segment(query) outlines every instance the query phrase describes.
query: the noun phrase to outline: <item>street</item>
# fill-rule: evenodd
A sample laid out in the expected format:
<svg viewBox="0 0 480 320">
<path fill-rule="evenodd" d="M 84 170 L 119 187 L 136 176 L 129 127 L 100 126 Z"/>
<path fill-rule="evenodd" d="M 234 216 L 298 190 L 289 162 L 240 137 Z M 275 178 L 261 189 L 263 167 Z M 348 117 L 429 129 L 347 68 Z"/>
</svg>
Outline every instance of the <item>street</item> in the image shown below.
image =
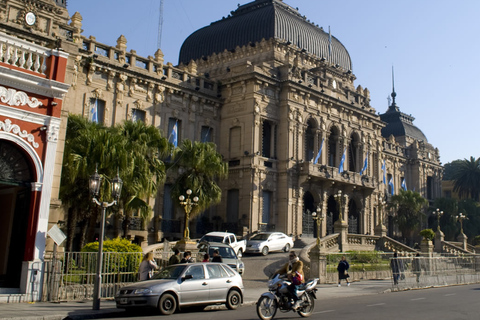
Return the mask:
<svg viewBox="0 0 480 320">
<path fill-rule="evenodd" d="M 430 319 L 441 320 L 464 319 L 478 319 L 478 303 L 480 296 L 480 284 L 456 286 L 418 290 L 414 290 L 373 295 L 351 297 L 343 299 L 329 299 L 322 301 L 316 300 L 315 312 L 310 319 L 359 319 L 378 320 L 403 318 L 404 319 Z M 193 317 L 198 320 L 223 319 L 227 318 L 231 320 L 258 319 L 254 305 L 247 305 L 233 311 L 224 309 L 201 311 L 193 309 L 186 310 L 169 316 L 169 320 L 191 320 Z M 154 311 L 139 314 L 129 315 L 122 314 L 118 317 L 108 319 L 166 319 Z M 299 319 L 300 315 L 290 312 L 285 314 L 278 312 L 274 319 Z"/>
</svg>

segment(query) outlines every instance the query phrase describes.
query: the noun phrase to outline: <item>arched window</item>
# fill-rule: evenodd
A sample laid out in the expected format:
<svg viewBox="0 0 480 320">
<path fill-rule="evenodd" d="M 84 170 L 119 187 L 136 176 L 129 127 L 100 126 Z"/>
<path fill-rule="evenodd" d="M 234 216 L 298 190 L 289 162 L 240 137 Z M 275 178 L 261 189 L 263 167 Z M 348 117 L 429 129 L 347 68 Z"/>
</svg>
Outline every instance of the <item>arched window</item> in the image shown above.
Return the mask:
<svg viewBox="0 0 480 320">
<path fill-rule="evenodd" d="M 338 162 L 339 164 L 338 156 L 338 152 L 337 151 L 338 147 L 339 131 L 336 127 L 332 127 L 330 131 L 328 142 L 328 166 L 335 167 Z"/>
<path fill-rule="evenodd" d="M 314 152 L 315 134 L 316 130 L 315 129 L 315 123 L 311 118 L 308 122 L 308 125 L 305 134 L 305 161 L 312 161 L 314 157 Z"/>
<path fill-rule="evenodd" d="M 359 172 L 361 168 L 359 166 L 359 159 L 358 161 L 360 150 L 359 152 L 360 144 L 360 139 L 357 133 L 352 133 L 350 137 L 350 143 L 348 147 L 348 171 L 355 172 Z"/>
</svg>

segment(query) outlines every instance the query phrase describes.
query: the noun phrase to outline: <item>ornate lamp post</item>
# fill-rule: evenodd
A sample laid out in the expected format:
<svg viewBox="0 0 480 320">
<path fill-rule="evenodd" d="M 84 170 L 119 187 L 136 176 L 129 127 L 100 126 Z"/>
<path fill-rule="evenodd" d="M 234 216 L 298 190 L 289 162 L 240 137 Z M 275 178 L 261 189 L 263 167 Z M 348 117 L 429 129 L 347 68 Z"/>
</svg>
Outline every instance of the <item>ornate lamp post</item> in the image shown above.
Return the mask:
<svg viewBox="0 0 480 320">
<path fill-rule="evenodd" d="M 461 226 L 460 234 L 464 234 L 463 227 L 463 220 L 469 219 L 462 213 L 458 213 L 460 214 L 456 216 L 457 221 L 459 221 Z"/>
<path fill-rule="evenodd" d="M 316 210 L 317 211 L 312 212 L 312 219 L 316 221 L 317 225 L 317 246 L 320 251 L 321 225 L 325 217 L 325 213 L 323 213 L 320 206 L 318 206 Z"/>
<path fill-rule="evenodd" d="M 106 208 L 107 208 L 116 204 L 120 196 L 123 183 L 122 179 L 120 179 L 118 171 L 117 172 L 117 176 L 111 181 L 112 193 L 113 201 L 109 203 L 107 202 L 101 202 L 96 198 L 99 194 L 100 189 L 103 178 L 99 175 L 97 169 L 96 169 L 95 173 L 90 176 L 89 183 L 89 188 L 94 203 L 102 208 L 102 212 L 100 224 L 99 246 L 97 258 L 96 278 L 95 279 L 93 298 L 93 310 L 99 310 L 100 306 L 101 276 L 102 265 L 103 255 L 103 243 L 105 228 L 105 224 Z"/>
<path fill-rule="evenodd" d="M 190 213 L 193 207 L 194 206 L 198 204 L 199 199 L 196 195 L 192 198 L 191 199 L 192 192 L 191 188 L 186 191 L 187 196 L 181 195 L 179 197 L 180 203 L 183 207 L 185 211 L 185 220 L 184 239 L 183 239 L 186 243 L 186 241 L 190 240 L 189 233 L 189 228 L 188 226 L 190 217 Z"/>
<path fill-rule="evenodd" d="M 339 206 L 339 219 L 337 219 L 341 222 L 343 222 L 343 211 L 346 203 L 347 197 L 347 195 L 346 194 L 342 194 L 342 192 L 340 189 L 337 194 L 334 195 L 335 200 L 338 202 Z"/>
<path fill-rule="evenodd" d="M 444 212 L 442 210 L 441 212 L 439 208 L 438 208 L 433 212 L 432 213 L 433 215 L 437 217 L 437 231 L 440 231 L 440 219 Z"/>
</svg>

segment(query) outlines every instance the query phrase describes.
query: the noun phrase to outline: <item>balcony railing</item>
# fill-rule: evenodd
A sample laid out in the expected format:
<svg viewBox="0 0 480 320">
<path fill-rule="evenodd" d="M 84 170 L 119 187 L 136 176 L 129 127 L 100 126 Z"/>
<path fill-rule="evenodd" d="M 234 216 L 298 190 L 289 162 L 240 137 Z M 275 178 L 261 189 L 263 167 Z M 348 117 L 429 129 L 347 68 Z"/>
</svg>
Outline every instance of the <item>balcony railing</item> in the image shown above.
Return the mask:
<svg viewBox="0 0 480 320">
<path fill-rule="evenodd" d="M 12 37 L 5 35 L 0 35 L 0 62 L 44 75 L 47 67 L 45 62 L 50 55 L 50 50 L 38 45 Z"/>
</svg>

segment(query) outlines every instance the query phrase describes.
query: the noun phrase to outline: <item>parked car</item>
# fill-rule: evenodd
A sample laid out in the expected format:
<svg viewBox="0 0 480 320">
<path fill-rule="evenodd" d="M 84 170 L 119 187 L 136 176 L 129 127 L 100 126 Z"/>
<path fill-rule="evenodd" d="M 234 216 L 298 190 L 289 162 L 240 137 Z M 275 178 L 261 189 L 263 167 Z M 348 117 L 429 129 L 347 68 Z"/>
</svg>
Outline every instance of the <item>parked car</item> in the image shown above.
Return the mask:
<svg viewBox="0 0 480 320">
<path fill-rule="evenodd" d="M 235 251 L 235 252 L 240 259 L 243 255 L 246 249 L 246 241 L 237 239 L 236 235 L 234 233 L 226 232 L 221 232 L 215 231 L 217 232 L 210 232 L 204 235 L 199 241 L 199 243 L 204 242 L 221 242 L 230 245 Z"/>
<path fill-rule="evenodd" d="M 261 232 L 256 234 L 247 241 L 247 245 L 246 250 L 247 253 L 260 253 L 266 255 L 272 251 L 281 251 L 288 252 L 293 246 L 293 239 L 285 234 L 280 232 Z"/>
<path fill-rule="evenodd" d="M 223 262 L 230 266 L 232 269 L 236 271 L 241 275 L 244 273 L 245 266 L 241 259 L 238 257 L 232 247 L 227 244 L 218 242 L 201 242 L 198 244 L 199 252 L 208 253 L 213 258 L 213 252 L 216 248 L 218 250 L 220 255 L 222 258 Z"/>
<path fill-rule="evenodd" d="M 116 293 L 115 298 L 117 308 L 127 309 L 148 307 L 157 308 L 163 315 L 168 315 L 185 306 L 203 306 L 215 304 L 226 304 L 228 309 L 237 309 L 243 302 L 244 288 L 241 276 L 226 264 L 222 263 L 192 263 L 188 264 L 178 264 L 165 267 L 161 271 L 154 275 L 152 279 L 134 283 L 130 285 L 123 287 Z"/>
</svg>

